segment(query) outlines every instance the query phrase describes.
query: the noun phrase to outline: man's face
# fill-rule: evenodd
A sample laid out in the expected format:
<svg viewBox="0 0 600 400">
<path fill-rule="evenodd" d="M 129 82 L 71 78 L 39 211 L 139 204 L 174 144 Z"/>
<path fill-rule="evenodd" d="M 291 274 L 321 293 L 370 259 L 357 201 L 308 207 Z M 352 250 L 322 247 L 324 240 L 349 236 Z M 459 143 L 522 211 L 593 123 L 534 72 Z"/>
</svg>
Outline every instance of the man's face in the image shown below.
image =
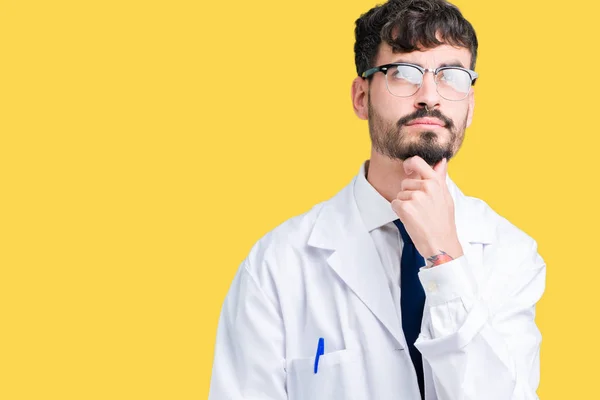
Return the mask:
<svg viewBox="0 0 600 400">
<path fill-rule="evenodd" d="M 381 71 L 372 76 L 367 92 L 367 115 L 372 145 L 376 151 L 393 159 L 403 160 L 416 155 L 424 159 L 429 165 L 433 166 L 444 158 L 449 159 L 457 153 L 464 139 L 465 130 L 471 123 L 474 104 L 473 89 L 465 100 L 455 101 L 446 100 L 438 94 L 432 73 L 426 71 L 422 85 L 412 97 L 397 97 L 390 94 L 386 87 L 386 77 Z M 406 62 L 433 69 L 443 64 L 460 63 L 463 68 L 470 68 L 471 55 L 468 49 L 442 45 L 430 50 L 399 54 L 392 53 L 390 46 L 383 42 L 379 50 L 376 66 L 394 62 Z M 413 124 L 417 118 L 436 118 L 442 125 Z"/>
</svg>

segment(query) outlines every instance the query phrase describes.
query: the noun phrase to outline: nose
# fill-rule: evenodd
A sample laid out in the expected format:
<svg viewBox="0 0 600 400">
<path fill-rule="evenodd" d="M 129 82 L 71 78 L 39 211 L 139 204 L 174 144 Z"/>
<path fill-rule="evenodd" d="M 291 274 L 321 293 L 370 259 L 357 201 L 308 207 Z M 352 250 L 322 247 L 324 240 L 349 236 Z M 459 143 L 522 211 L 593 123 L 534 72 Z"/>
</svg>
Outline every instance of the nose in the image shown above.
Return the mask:
<svg viewBox="0 0 600 400">
<path fill-rule="evenodd" d="M 421 86 L 415 95 L 415 108 L 425 108 L 429 110 L 433 110 L 435 108 L 440 106 L 440 102 L 441 96 L 438 94 L 434 76 L 432 70 L 428 69 L 424 72 L 423 81 Z"/>
</svg>

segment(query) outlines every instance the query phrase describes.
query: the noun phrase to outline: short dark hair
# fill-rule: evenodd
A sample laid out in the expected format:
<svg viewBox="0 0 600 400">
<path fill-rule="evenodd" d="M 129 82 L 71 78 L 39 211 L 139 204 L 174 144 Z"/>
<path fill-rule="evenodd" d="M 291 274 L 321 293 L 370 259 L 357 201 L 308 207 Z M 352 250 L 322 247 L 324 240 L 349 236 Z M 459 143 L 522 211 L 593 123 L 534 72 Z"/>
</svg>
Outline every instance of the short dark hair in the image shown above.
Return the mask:
<svg viewBox="0 0 600 400">
<path fill-rule="evenodd" d="M 374 67 L 380 43 L 384 41 L 391 46 L 394 53 L 406 53 L 418 50 L 429 49 L 445 44 L 466 48 L 470 50 L 472 57 L 470 69 L 474 70 L 477 54 L 478 43 L 475 31 L 471 24 L 465 19 L 457 7 L 444 0 L 389 0 L 385 3 L 378 5 L 363 14 L 356 20 L 354 49 L 356 69 L 359 76 L 368 69 Z M 438 32 L 442 41 L 435 36 Z"/>
</svg>

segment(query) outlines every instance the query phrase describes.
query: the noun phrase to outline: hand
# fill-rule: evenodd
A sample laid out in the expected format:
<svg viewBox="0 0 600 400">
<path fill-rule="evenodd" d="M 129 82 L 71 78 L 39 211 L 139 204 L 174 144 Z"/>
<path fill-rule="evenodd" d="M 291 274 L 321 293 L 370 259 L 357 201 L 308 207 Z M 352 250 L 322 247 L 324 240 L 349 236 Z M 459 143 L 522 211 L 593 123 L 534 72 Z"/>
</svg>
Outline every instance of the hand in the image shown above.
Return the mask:
<svg viewBox="0 0 600 400">
<path fill-rule="evenodd" d="M 454 217 L 454 203 L 446 183 L 447 162 L 445 158 L 432 169 L 420 156 L 415 156 L 405 160 L 403 164 L 407 177 L 401 184 L 401 190 L 391 204 L 394 211 L 399 217 L 420 254 L 428 261 L 428 267 L 442 264 L 463 255 L 463 250 L 458 239 Z"/>
</svg>

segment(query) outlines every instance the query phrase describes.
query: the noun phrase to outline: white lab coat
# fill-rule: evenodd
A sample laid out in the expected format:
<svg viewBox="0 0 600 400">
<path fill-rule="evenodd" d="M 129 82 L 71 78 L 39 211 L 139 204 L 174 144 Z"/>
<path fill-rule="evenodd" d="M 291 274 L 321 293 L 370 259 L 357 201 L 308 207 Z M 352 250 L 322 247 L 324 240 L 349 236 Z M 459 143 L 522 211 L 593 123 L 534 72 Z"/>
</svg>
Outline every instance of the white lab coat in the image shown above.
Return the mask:
<svg viewBox="0 0 600 400">
<path fill-rule="evenodd" d="M 418 384 L 396 309 L 389 291 L 384 270 L 373 242 L 362 221 L 354 197 L 355 178 L 332 198 L 283 223 L 258 240 L 240 266 L 222 308 L 218 326 L 209 396 L 209 400 L 393 400 L 420 400 Z M 535 305 L 544 292 L 546 265 L 537 251 L 536 241 L 495 212 L 482 200 L 464 195 L 447 174 L 446 181 L 454 201 L 457 232 L 465 255 L 447 263 L 418 272 L 427 296 L 421 332 L 415 345 L 423 355 L 426 400 L 534 400 L 539 383 L 539 356 L 541 335 L 535 323 Z M 318 372 L 313 373 L 318 340 L 323 337 L 325 354 L 319 357 Z"/>
</svg>

